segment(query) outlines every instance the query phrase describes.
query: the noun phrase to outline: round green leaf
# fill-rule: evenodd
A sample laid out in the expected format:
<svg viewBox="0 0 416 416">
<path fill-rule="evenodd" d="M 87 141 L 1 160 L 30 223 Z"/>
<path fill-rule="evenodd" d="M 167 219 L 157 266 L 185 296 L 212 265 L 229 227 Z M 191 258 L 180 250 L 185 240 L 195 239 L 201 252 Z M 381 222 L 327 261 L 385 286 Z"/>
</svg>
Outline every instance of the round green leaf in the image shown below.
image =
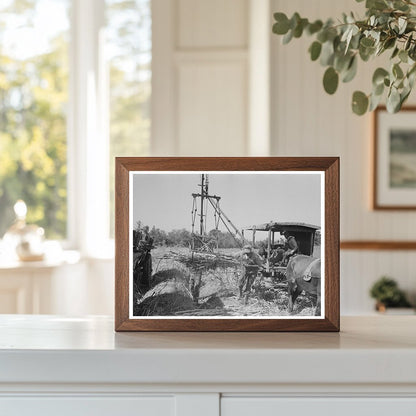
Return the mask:
<svg viewBox="0 0 416 416">
<path fill-rule="evenodd" d="M 407 50 L 409 49 L 412 43 L 413 37 L 413 33 L 411 33 L 408 37 L 405 44 L 404 49 Z"/>
<path fill-rule="evenodd" d="M 384 49 L 388 49 L 394 47 L 396 43 L 396 38 L 394 37 L 390 37 L 392 38 L 387 38 L 383 45 Z"/>
<path fill-rule="evenodd" d="M 289 43 L 292 40 L 293 36 L 293 30 L 289 30 L 283 37 L 282 42 L 284 45 Z"/>
<path fill-rule="evenodd" d="M 350 82 L 355 76 L 357 72 L 357 60 L 356 56 L 353 56 L 350 61 L 349 66 L 347 70 L 343 75 L 342 81 L 345 83 Z"/>
<path fill-rule="evenodd" d="M 396 79 L 402 79 L 404 75 L 404 74 L 399 64 L 394 64 L 392 68 L 392 72 Z"/>
<path fill-rule="evenodd" d="M 328 30 L 326 29 L 322 29 L 317 35 L 316 39 L 322 43 L 326 42 L 328 39 Z"/>
<path fill-rule="evenodd" d="M 360 42 L 361 43 L 359 44 L 365 48 L 370 48 L 374 47 L 375 42 L 374 39 L 371 38 L 363 37 Z"/>
<path fill-rule="evenodd" d="M 400 105 L 399 109 L 401 109 L 402 106 L 409 96 L 411 92 L 411 89 L 404 89 L 400 96 Z"/>
<path fill-rule="evenodd" d="M 333 67 L 329 67 L 325 72 L 323 80 L 323 85 L 326 92 L 331 95 L 335 93 L 337 89 L 339 80 L 339 76 L 338 74 Z"/>
<path fill-rule="evenodd" d="M 291 18 L 289 22 L 290 27 L 293 31 L 295 29 L 300 22 L 301 21 L 301 17 L 300 17 L 299 13 L 295 12 Z"/>
<path fill-rule="evenodd" d="M 363 46 L 360 42 L 359 49 L 359 54 L 361 58 L 364 62 L 367 62 L 370 58 L 370 57 L 374 55 L 375 51 L 375 48 L 371 48 Z"/>
<path fill-rule="evenodd" d="M 358 115 L 362 115 L 365 114 L 368 108 L 369 104 L 369 100 L 368 98 L 363 92 L 359 91 L 355 91 L 353 94 L 352 101 L 352 109 L 354 113 Z"/>
<path fill-rule="evenodd" d="M 408 54 L 410 58 L 410 59 L 415 60 L 416 60 L 416 45 L 412 45 L 414 46 L 411 46 L 408 52 Z"/>
<path fill-rule="evenodd" d="M 311 60 L 314 61 L 318 59 L 320 55 L 322 47 L 322 45 L 320 42 L 316 41 L 314 41 L 311 45 L 309 49 L 310 54 L 311 56 Z"/>
<path fill-rule="evenodd" d="M 337 52 L 339 53 L 335 53 L 334 63 L 333 65 L 335 70 L 340 73 L 348 69 L 351 63 L 352 56 L 351 53 L 346 54 Z"/>
<path fill-rule="evenodd" d="M 400 109 L 401 101 L 401 97 L 399 92 L 396 88 L 392 88 L 390 94 L 388 95 L 386 105 L 388 112 L 392 113 L 396 113 Z"/>
<path fill-rule="evenodd" d="M 401 61 L 405 63 L 409 62 L 408 61 L 408 55 L 407 51 L 403 50 L 401 50 L 398 55 Z"/>
<path fill-rule="evenodd" d="M 398 49 L 400 48 L 395 47 L 392 54 L 390 59 L 394 59 L 398 54 L 400 50 Z"/>
<path fill-rule="evenodd" d="M 389 75 L 388 71 L 383 68 L 377 68 L 374 73 L 372 78 L 372 82 L 374 86 L 376 86 L 384 83 L 384 79 Z"/>
<path fill-rule="evenodd" d="M 293 34 L 295 38 L 299 38 L 302 36 L 303 32 L 303 30 L 307 27 L 308 23 L 308 20 L 306 19 L 301 19 L 297 20 L 297 23 L 293 30 Z"/>
<path fill-rule="evenodd" d="M 334 60 L 334 46 L 332 41 L 326 41 L 322 46 L 322 48 L 320 56 L 320 64 L 323 66 L 329 66 L 333 64 Z"/>
<path fill-rule="evenodd" d="M 377 96 L 381 96 L 383 94 L 385 87 L 384 83 L 382 83 L 375 86 L 373 86 L 373 95 Z"/>
<path fill-rule="evenodd" d="M 370 98 L 369 107 L 369 111 L 371 111 L 375 110 L 378 106 L 381 100 L 382 95 L 379 95 L 371 94 Z"/>
<path fill-rule="evenodd" d="M 387 8 L 388 6 L 385 0 L 367 0 L 366 3 L 366 7 L 370 9 L 383 10 Z"/>
<path fill-rule="evenodd" d="M 273 33 L 280 34 L 278 35 L 283 35 L 285 34 L 289 31 L 290 27 L 290 23 L 288 18 L 287 17 L 284 13 L 275 13 L 274 16 L 276 22 L 273 26 Z"/>
<path fill-rule="evenodd" d="M 309 25 L 307 28 L 307 32 L 311 35 L 315 33 L 316 33 L 321 30 L 323 26 L 323 22 L 320 20 L 316 20 L 316 21 L 310 24 Z"/>
</svg>

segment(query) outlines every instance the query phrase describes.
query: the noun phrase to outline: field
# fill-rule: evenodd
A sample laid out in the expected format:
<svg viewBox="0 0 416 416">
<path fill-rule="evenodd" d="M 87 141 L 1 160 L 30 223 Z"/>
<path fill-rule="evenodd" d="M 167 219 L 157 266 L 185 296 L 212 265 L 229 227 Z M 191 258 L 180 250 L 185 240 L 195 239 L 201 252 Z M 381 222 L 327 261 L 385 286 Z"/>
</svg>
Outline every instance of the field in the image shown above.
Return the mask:
<svg viewBox="0 0 416 416">
<path fill-rule="evenodd" d="M 134 315 L 139 316 L 283 316 L 288 315 L 288 299 L 286 285 L 283 278 L 279 279 L 270 277 L 258 276 L 254 282 L 251 294 L 246 298 L 240 299 L 238 284 L 241 275 L 240 254 L 240 249 L 224 249 L 220 250 L 222 261 L 191 261 L 191 254 L 189 248 L 179 247 L 158 247 L 152 250 L 152 268 L 151 289 L 138 300 L 135 296 Z M 296 302 L 293 314 L 298 316 L 313 315 L 314 310 L 311 299 L 301 293 Z"/>
</svg>

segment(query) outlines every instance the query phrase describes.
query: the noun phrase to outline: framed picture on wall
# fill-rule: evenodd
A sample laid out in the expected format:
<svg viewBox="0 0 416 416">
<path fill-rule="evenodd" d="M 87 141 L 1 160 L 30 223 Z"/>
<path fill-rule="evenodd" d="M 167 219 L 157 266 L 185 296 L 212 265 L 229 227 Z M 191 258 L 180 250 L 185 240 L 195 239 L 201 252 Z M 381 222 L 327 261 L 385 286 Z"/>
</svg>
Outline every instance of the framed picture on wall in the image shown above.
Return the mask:
<svg viewBox="0 0 416 416">
<path fill-rule="evenodd" d="M 339 331 L 339 158 L 116 158 L 116 269 L 115 330 L 123 331 Z"/>
<path fill-rule="evenodd" d="M 416 209 L 416 107 L 405 107 L 399 113 L 393 114 L 388 113 L 384 107 L 380 107 L 374 113 L 374 147 L 373 202 L 373 209 L 398 210 L 411 210 Z"/>
</svg>

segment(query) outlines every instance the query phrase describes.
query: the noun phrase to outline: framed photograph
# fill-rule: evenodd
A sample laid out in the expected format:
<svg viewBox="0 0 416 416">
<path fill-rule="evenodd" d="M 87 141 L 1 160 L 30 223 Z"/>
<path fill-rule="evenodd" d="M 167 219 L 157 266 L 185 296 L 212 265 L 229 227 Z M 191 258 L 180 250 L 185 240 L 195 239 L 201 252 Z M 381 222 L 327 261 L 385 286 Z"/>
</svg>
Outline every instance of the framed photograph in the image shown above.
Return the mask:
<svg viewBox="0 0 416 416">
<path fill-rule="evenodd" d="M 115 331 L 339 331 L 339 159 L 334 157 L 312 158 L 116 158 L 116 208 Z"/>
<path fill-rule="evenodd" d="M 393 114 L 388 113 L 384 107 L 380 107 L 374 113 L 374 153 L 373 198 L 373 208 L 389 210 L 411 210 L 416 209 L 416 107 L 403 108 L 399 113 Z"/>
</svg>

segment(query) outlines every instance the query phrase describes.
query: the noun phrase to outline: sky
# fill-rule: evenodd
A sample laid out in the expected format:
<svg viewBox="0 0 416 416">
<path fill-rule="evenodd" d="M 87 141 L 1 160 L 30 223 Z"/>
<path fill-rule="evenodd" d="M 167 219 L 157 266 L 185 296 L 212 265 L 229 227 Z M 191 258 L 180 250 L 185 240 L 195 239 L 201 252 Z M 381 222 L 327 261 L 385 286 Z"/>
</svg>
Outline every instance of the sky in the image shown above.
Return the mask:
<svg viewBox="0 0 416 416">
<path fill-rule="evenodd" d="M 238 229 L 271 221 L 285 222 L 284 221 L 302 222 L 321 226 L 321 175 L 317 173 L 272 173 L 226 174 L 210 173 L 209 178 L 209 194 L 221 196 L 220 207 Z M 200 175 L 193 172 L 180 174 L 165 173 L 161 174 L 133 173 L 133 225 L 139 220 L 144 224 L 167 231 L 184 228 L 191 231 L 192 193 L 199 192 Z M 207 231 L 214 228 L 213 210 L 208 207 L 208 216 Z M 223 226 L 219 228 L 225 230 Z"/>
</svg>

